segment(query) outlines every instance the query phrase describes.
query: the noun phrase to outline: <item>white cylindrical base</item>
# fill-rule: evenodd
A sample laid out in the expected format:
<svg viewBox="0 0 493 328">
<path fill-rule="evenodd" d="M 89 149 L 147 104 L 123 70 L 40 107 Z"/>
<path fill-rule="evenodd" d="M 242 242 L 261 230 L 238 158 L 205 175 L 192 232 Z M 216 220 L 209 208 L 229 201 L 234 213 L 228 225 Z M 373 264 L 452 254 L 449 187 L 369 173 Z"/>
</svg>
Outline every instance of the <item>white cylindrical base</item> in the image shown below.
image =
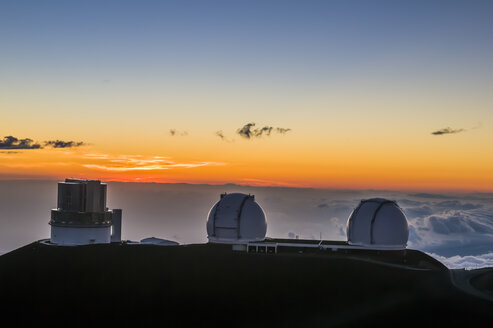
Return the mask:
<svg viewBox="0 0 493 328">
<path fill-rule="evenodd" d="M 103 227 L 91 227 L 87 228 L 83 227 L 65 227 L 55 226 L 51 225 L 51 243 L 59 245 L 65 245 L 69 246 L 80 245 L 95 244 L 106 243 L 110 243 L 111 235 L 111 226 Z"/>
</svg>

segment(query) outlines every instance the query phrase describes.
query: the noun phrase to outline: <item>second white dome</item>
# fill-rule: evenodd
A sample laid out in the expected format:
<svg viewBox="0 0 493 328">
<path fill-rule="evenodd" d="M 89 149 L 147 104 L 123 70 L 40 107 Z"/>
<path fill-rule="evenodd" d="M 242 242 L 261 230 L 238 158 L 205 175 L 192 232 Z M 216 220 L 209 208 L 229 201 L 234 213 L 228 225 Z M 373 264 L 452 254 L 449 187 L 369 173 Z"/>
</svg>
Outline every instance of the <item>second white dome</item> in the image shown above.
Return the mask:
<svg viewBox="0 0 493 328">
<path fill-rule="evenodd" d="M 347 222 L 347 236 L 349 244 L 358 245 L 369 247 L 396 248 L 399 249 L 405 248 L 407 244 L 409 232 L 408 222 L 403 212 L 395 201 L 379 198 L 374 198 L 362 201 L 351 214 Z"/>
</svg>

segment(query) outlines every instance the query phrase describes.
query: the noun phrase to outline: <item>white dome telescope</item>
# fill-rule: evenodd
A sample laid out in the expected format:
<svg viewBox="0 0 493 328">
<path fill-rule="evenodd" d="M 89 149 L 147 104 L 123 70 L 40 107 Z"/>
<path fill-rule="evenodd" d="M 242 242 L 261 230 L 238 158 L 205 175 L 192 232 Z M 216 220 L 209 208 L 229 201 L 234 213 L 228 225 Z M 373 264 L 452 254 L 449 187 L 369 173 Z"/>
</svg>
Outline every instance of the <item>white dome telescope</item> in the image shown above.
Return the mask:
<svg viewBox="0 0 493 328">
<path fill-rule="evenodd" d="M 229 194 L 223 193 L 221 198 L 211 209 L 208 215 L 207 224 L 207 231 L 209 242 L 216 243 L 244 243 L 252 241 L 261 241 L 265 239 L 267 227 L 267 223 L 265 215 L 262 209 L 254 199 L 254 195 L 248 195 L 240 193 L 233 193 Z"/>
<path fill-rule="evenodd" d="M 347 232 L 348 243 L 368 247 L 401 249 L 406 247 L 409 233 L 409 229 L 407 220 L 403 212 L 396 202 L 380 198 L 372 198 L 374 199 L 362 200 L 349 217 L 346 228 Z"/>
</svg>

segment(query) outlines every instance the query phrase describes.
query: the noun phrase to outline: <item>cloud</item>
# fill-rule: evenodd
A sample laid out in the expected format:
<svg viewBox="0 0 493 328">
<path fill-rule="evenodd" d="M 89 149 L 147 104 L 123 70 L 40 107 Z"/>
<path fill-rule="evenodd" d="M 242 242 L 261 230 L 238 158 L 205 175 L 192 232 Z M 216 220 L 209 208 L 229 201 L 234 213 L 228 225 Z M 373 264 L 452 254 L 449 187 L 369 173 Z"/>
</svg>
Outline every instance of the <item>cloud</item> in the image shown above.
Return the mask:
<svg viewBox="0 0 493 328">
<path fill-rule="evenodd" d="M 397 200 L 400 206 L 412 207 L 413 206 L 418 206 L 418 207 L 423 205 L 424 204 L 428 204 L 427 202 L 425 203 L 418 201 L 407 199 L 399 199 Z"/>
<path fill-rule="evenodd" d="M 493 234 L 493 222 L 491 222 L 492 217 L 488 220 L 483 220 L 478 216 L 462 211 L 449 211 L 438 215 L 433 215 L 427 218 L 429 224 L 433 231 L 439 234 L 449 235 L 450 234 L 463 234 L 467 233 L 486 234 Z"/>
<path fill-rule="evenodd" d="M 23 139 L 19 139 L 15 137 L 11 136 L 5 136 L 2 141 L 1 139 L 0 142 L 0 149 L 38 149 L 42 148 L 40 144 L 36 143 L 31 139 L 27 138 Z"/>
<path fill-rule="evenodd" d="M 434 206 L 443 209 L 453 210 L 451 209 L 458 210 L 466 210 L 464 211 L 470 210 L 479 209 L 483 207 L 483 204 L 481 204 L 463 203 L 457 200 L 449 200 L 440 202 L 434 204 Z"/>
<path fill-rule="evenodd" d="M 237 130 L 237 133 L 244 138 L 248 139 L 252 138 L 253 135 L 254 137 L 254 133 L 255 132 L 251 131 L 251 128 L 255 126 L 255 123 L 247 123 L 241 128 Z"/>
<path fill-rule="evenodd" d="M 188 132 L 186 131 L 179 131 L 175 129 L 170 129 L 169 132 L 170 136 L 187 136 L 188 134 Z"/>
<path fill-rule="evenodd" d="M 473 229 L 469 227 L 469 225 L 460 216 L 448 217 L 431 216 L 428 220 L 434 232 L 447 235 L 453 233 L 462 233 L 473 232 Z"/>
<path fill-rule="evenodd" d="M 253 123 L 248 123 L 243 126 L 236 131 L 240 136 L 246 139 L 250 139 L 254 138 L 261 137 L 264 135 L 269 136 L 274 132 L 278 133 L 279 134 L 285 134 L 290 131 L 292 130 L 288 128 L 281 128 L 279 127 L 275 128 L 271 126 L 266 126 L 259 128 L 254 128 L 257 124 L 252 122 Z"/>
<path fill-rule="evenodd" d="M 94 162 L 85 164 L 81 166 L 91 169 L 116 172 L 139 171 L 148 171 L 167 170 L 175 168 L 193 168 L 205 166 L 219 165 L 223 165 L 223 163 L 211 162 L 198 162 L 178 163 L 166 157 L 161 156 L 145 157 L 138 155 L 128 155 L 112 156 L 105 154 L 87 154 L 83 157 L 86 157 Z"/>
<path fill-rule="evenodd" d="M 45 141 L 44 144 L 46 147 L 59 148 L 71 148 L 78 147 L 86 145 L 84 142 L 67 141 L 57 140 L 52 140 L 50 141 Z"/>
<path fill-rule="evenodd" d="M 432 214 L 434 212 L 432 208 L 430 206 L 425 205 L 423 206 L 405 207 L 405 212 L 406 216 L 410 219 L 428 216 Z M 398 202 L 401 204 L 402 206 L 402 202 Z"/>
<path fill-rule="evenodd" d="M 452 196 L 446 195 L 437 194 L 425 193 L 415 193 L 413 194 L 408 195 L 410 196 L 423 198 L 442 199 L 448 199 L 452 198 Z"/>
<path fill-rule="evenodd" d="M 346 223 L 343 219 L 341 222 L 341 220 L 335 217 L 329 219 L 329 224 L 332 226 L 332 230 L 338 233 L 339 235 L 339 237 L 346 237 Z"/>
<path fill-rule="evenodd" d="M 39 143 L 35 143 L 31 138 L 19 139 L 12 136 L 5 136 L 0 142 L 0 149 L 43 149 L 44 147 L 61 148 L 70 148 L 82 146 L 87 145 L 83 142 L 67 141 L 57 140 L 53 140 L 45 141 L 43 147 Z M 14 152 L 7 152 L 10 153 L 16 153 Z"/>
<path fill-rule="evenodd" d="M 410 225 L 409 228 L 409 234 L 408 241 L 415 244 L 420 242 L 422 239 L 417 230 L 414 226 Z"/>
<path fill-rule="evenodd" d="M 453 129 L 449 127 L 444 128 L 439 130 L 434 131 L 430 134 L 435 135 L 454 134 L 468 131 L 469 130 L 473 130 L 478 129 L 482 127 L 482 123 L 480 121 L 478 124 L 474 126 L 467 129 L 462 128 L 458 129 Z"/>
<path fill-rule="evenodd" d="M 493 267 L 493 253 L 488 253 L 477 255 L 456 256 L 448 257 L 443 256 L 433 253 L 428 253 L 428 254 L 441 262 L 450 269 L 459 269 L 464 268 L 469 270 L 473 269 L 477 269 L 487 267 Z"/>
<path fill-rule="evenodd" d="M 222 130 L 219 130 L 215 132 L 215 136 L 219 137 L 222 141 L 229 142 L 233 142 L 234 140 L 235 139 L 230 139 L 225 136 Z"/>
<path fill-rule="evenodd" d="M 216 130 L 215 135 L 219 137 L 223 140 L 225 140 L 226 137 L 224 135 L 222 131 L 223 130 L 218 130 L 220 131 L 217 131 Z"/>
<path fill-rule="evenodd" d="M 433 135 L 441 135 L 450 134 L 454 134 L 467 131 L 466 129 L 453 129 L 449 127 L 445 128 L 442 129 L 438 130 L 437 130 L 431 133 Z"/>
<path fill-rule="evenodd" d="M 281 134 L 284 134 L 292 130 L 289 128 L 278 128 L 280 127 L 276 128 L 276 131 Z"/>
<path fill-rule="evenodd" d="M 107 154 L 86 154 L 83 156 L 87 158 L 98 159 L 108 159 L 110 156 Z"/>
<path fill-rule="evenodd" d="M 493 234 L 493 215 L 490 208 L 483 208 L 484 204 L 479 204 L 475 205 L 470 203 L 452 202 L 447 202 L 448 206 L 445 205 L 443 201 L 439 203 L 434 203 L 420 207 L 410 207 L 412 208 L 403 207 L 405 213 L 411 219 L 417 219 L 411 222 L 411 223 L 421 230 L 429 230 L 441 234 L 452 234 L 456 233 L 461 234 L 472 232 L 478 234 Z"/>
<path fill-rule="evenodd" d="M 475 194 L 438 194 L 416 193 L 404 195 L 398 201 L 409 221 L 409 238 L 408 247 L 447 256 L 479 254 L 493 251 L 493 217 L 492 194 L 486 194 L 480 198 Z"/>
<path fill-rule="evenodd" d="M 263 126 L 265 127 L 259 128 L 261 129 L 256 129 L 254 130 L 255 136 L 262 136 L 264 134 L 268 136 L 270 136 L 271 133 L 273 129 L 273 127 Z"/>
</svg>

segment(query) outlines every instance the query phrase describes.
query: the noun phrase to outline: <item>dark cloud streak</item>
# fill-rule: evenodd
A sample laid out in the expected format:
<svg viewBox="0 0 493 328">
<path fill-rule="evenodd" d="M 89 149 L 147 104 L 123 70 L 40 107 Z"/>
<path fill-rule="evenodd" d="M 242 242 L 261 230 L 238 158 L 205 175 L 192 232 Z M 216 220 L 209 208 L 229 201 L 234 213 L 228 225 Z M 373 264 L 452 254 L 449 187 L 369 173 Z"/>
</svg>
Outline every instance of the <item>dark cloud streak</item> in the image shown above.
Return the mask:
<svg viewBox="0 0 493 328">
<path fill-rule="evenodd" d="M 67 141 L 57 140 L 52 140 L 50 141 L 45 141 L 44 143 L 46 147 L 59 148 L 71 148 L 78 147 L 86 145 L 84 142 Z"/>
<path fill-rule="evenodd" d="M 445 128 L 435 131 L 430 134 L 435 135 L 440 135 L 451 134 L 455 134 L 467 131 L 466 129 L 453 129 L 449 127 Z"/>
<path fill-rule="evenodd" d="M 275 128 L 271 126 L 266 126 L 259 128 L 254 128 L 257 124 L 252 122 L 253 123 L 248 123 L 243 126 L 236 131 L 240 136 L 246 139 L 250 139 L 262 137 L 264 135 L 269 136 L 274 132 L 278 133 L 279 134 L 285 134 L 292 130 L 289 128 L 283 128 L 277 127 Z"/>
<path fill-rule="evenodd" d="M 219 130 L 220 131 L 216 131 L 215 134 L 217 136 L 220 138 L 222 139 L 220 140 L 226 140 L 226 138 L 224 134 L 223 135 L 223 131 Z"/>
<path fill-rule="evenodd" d="M 276 131 L 281 134 L 284 134 L 292 130 L 289 128 L 278 128 L 280 127 L 276 128 Z"/>
<path fill-rule="evenodd" d="M 215 136 L 219 137 L 222 141 L 230 143 L 235 141 L 234 139 L 230 139 L 224 134 L 222 130 L 219 130 L 215 132 Z"/>
<path fill-rule="evenodd" d="M 11 136 L 5 136 L 0 142 L 0 150 L 7 150 L 30 149 L 43 149 L 44 147 L 61 148 L 69 148 L 78 147 L 86 145 L 84 142 L 53 140 L 45 141 L 43 147 L 40 143 L 35 143 L 32 139 L 28 138 L 21 139 Z M 10 153 L 19 153 L 17 152 L 7 152 Z"/>
<path fill-rule="evenodd" d="M 182 132 L 175 130 L 177 129 L 170 129 L 169 132 L 170 136 L 187 136 L 188 134 L 188 132 L 186 131 L 180 131 Z"/>
<path fill-rule="evenodd" d="M 255 123 L 247 123 L 241 128 L 237 130 L 237 134 L 238 134 L 242 137 L 248 139 L 252 138 L 254 135 L 253 131 L 250 129 L 255 126 Z"/>
<path fill-rule="evenodd" d="M 0 149 L 38 149 L 42 148 L 40 144 L 36 143 L 31 139 L 27 138 L 23 139 L 19 139 L 15 137 L 11 136 L 5 136 L 2 141 L 1 139 L 0 142 Z"/>
</svg>

